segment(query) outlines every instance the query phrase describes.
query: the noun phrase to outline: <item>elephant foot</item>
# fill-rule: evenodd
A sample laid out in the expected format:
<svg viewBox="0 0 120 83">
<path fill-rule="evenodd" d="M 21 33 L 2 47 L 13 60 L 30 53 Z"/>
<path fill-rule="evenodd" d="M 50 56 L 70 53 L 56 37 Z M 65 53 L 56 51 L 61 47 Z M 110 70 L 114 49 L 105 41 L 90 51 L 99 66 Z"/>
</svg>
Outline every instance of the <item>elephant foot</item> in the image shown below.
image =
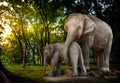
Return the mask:
<svg viewBox="0 0 120 83">
<path fill-rule="evenodd" d="M 88 66 L 84 67 L 87 69 L 85 70 L 90 70 L 90 67 Z"/>
<path fill-rule="evenodd" d="M 73 73 L 72 77 L 78 77 L 78 74 L 75 74 Z"/>
<path fill-rule="evenodd" d="M 108 67 L 101 67 L 100 70 L 103 71 L 110 71 Z"/>
<path fill-rule="evenodd" d="M 61 76 L 62 75 L 60 71 L 59 73 L 56 74 L 59 76 Z"/>
<path fill-rule="evenodd" d="M 53 77 L 54 75 L 50 73 L 49 72 L 48 77 Z"/>
<path fill-rule="evenodd" d="M 87 74 L 87 72 L 82 72 L 81 71 L 80 76 L 86 76 Z"/>
</svg>

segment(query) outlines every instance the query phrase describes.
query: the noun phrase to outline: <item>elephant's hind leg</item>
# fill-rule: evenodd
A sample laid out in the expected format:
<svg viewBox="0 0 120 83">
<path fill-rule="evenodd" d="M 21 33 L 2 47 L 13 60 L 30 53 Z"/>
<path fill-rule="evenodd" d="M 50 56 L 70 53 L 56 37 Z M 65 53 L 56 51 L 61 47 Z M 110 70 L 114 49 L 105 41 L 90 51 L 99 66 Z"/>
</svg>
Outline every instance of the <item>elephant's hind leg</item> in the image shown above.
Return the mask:
<svg viewBox="0 0 120 83">
<path fill-rule="evenodd" d="M 83 55 L 84 63 L 86 70 L 89 70 L 90 69 L 89 64 L 89 49 L 90 51 L 89 46 L 87 42 L 83 42 L 85 43 L 82 43 L 81 48 L 82 46 L 82 51 Z"/>
<path fill-rule="evenodd" d="M 100 69 L 102 69 L 104 71 L 109 71 L 110 70 L 109 67 L 109 61 L 111 49 L 112 44 L 112 40 L 113 36 L 111 35 L 109 40 L 107 44 L 105 49 L 104 50 L 104 55 L 103 53 L 104 59 L 103 63 L 104 61 L 104 67 Z"/>
<path fill-rule="evenodd" d="M 101 52 L 98 53 L 99 61 L 99 66 L 100 70 L 105 71 L 109 71 L 109 61 L 111 49 L 113 36 L 111 33 L 108 38 L 108 40 L 105 46 L 104 47 L 103 51 L 100 53 Z"/>
<path fill-rule="evenodd" d="M 104 49 L 103 51 L 99 52 L 97 52 L 98 63 L 99 69 L 100 70 L 105 71 L 109 71 L 109 56 L 110 52 L 108 50 Z"/>
<path fill-rule="evenodd" d="M 78 76 L 78 72 L 77 68 L 78 64 L 78 58 L 79 54 L 75 52 L 77 51 L 74 50 L 70 50 L 70 62 L 72 66 L 73 70 L 73 77 L 74 77 Z"/>
</svg>

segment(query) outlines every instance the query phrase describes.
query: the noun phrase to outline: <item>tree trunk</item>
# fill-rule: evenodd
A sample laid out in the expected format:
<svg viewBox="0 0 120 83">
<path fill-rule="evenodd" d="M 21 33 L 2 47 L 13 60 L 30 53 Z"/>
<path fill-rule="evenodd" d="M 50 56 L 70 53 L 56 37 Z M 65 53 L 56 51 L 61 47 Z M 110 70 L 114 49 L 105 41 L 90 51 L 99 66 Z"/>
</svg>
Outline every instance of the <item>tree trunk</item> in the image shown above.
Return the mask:
<svg viewBox="0 0 120 83">
<path fill-rule="evenodd" d="M 32 81 L 32 80 L 21 77 L 20 77 L 16 75 L 15 75 L 4 68 L 4 67 L 1 62 L 0 60 L 0 83 L 34 83 L 34 81 Z"/>
<path fill-rule="evenodd" d="M 49 45 L 50 41 L 50 31 L 48 29 L 48 42 L 47 42 Z"/>
<path fill-rule="evenodd" d="M 43 48 L 40 49 L 41 55 L 41 64 L 42 66 L 44 62 L 43 57 Z"/>
<path fill-rule="evenodd" d="M 39 49 L 38 52 L 38 62 L 41 66 L 41 53 Z"/>
<path fill-rule="evenodd" d="M 23 61 L 23 66 L 21 67 L 25 68 L 26 64 L 26 50 L 27 50 L 25 46 L 25 49 L 23 51 L 23 59 L 22 63 Z"/>
<path fill-rule="evenodd" d="M 1 62 L 0 60 L 0 83 L 11 83 L 9 79 L 8 80 L 8 75 L 9 73 L 4 67 Z"/>
<path fill-rule="evenodd" d="M 33 60 L 33 64 L 36 65 L 35 58 L 35 51 L 33 47 L 32 50 L 33 55 L 32 56 Z"/>
</svg>

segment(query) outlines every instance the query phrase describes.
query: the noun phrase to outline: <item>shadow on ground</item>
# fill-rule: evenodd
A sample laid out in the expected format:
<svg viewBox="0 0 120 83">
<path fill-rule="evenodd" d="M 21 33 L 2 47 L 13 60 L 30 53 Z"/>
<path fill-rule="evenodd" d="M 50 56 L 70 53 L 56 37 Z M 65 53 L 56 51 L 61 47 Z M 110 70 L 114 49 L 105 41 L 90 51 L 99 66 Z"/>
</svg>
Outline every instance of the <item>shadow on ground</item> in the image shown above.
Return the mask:
<svg viewBox="0 0 120 83">
<path fill-rule="evenodd" d="M 115 70 L 114 72 L 114 70 L 109 72 L 105 72 L 94 70 L 90 70 L 89 72 L 88 70 L 88 75 L 86 76 L 72 77 L 71 74 L 66 74 L 61 76 L 51 77 L 47 77 L 47 76 L 43 78 L 43 81 L 47 83 L 120 83 L 120 71 Z"/>
</svg>

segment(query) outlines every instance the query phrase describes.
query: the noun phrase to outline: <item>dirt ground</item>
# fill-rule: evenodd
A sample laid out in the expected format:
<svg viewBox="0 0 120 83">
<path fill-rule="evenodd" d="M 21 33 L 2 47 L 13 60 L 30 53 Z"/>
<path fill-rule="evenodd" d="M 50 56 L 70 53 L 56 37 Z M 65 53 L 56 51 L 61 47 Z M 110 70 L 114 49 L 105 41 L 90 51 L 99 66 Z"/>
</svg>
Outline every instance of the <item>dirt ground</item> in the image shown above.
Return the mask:
<svg viewBox="0 0 120 83">
<path fill-rule="evenodd" d="M 72 77 L 72 71 L 70 70 L 65 70 L 63 71 L 63 75 L 61 76 L 47 77 L 47 76 L 42 79 L 46 82 L 53 83 L 120 83 L 120 70 L 114 70 L 114 69 L 108 72 L 109 71 L 104 72 L 93 69 L 92 69 L 88 71 L 88 75 L 86 76 Z"/>
</svg>

